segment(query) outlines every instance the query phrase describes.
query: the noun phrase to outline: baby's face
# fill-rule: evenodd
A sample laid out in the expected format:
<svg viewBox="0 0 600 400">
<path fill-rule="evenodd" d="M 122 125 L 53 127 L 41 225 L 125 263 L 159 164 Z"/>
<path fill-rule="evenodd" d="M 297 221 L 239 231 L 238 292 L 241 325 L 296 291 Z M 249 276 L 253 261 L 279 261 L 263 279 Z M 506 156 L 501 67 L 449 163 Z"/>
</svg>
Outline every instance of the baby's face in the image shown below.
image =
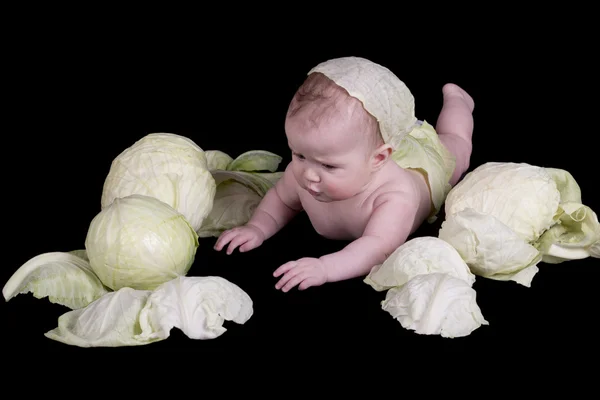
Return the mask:
<svg viewBox="0 0 600 400">
<path fill-rule="evenodd" d="M 317 124 L 311 122 L 300 112 L 286 120 L 285 127 L 289 146 L 292 152 L 292 171 L 300 187 L 310 193 L 316 200 L 324 202 L 337 201 L 347 199 L 361 192 L 370 182 L 372 168 L 370 163 L 372 150 L 367 138 L 368 132 L 364 132 L 365 127 L 358 123 L 355 119 L 341 115 L 324 120 Z"/>
</svg>

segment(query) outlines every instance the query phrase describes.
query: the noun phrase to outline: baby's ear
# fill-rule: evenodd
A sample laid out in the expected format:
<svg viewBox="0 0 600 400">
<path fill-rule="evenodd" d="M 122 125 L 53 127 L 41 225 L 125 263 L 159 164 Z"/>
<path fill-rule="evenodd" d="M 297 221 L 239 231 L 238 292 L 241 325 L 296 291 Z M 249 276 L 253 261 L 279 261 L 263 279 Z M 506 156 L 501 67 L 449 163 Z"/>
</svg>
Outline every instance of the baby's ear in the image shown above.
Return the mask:
<svg viewBox="0 0 600 400">
<path fill-rule="evenodd" d="M 387 144 L 384 144 L 375 149 L 373 153 L 372 162 L 372 166 L 374 170 L 380 169 L 388 160 L 392 153 L 391 145 Z"/>
</svg>

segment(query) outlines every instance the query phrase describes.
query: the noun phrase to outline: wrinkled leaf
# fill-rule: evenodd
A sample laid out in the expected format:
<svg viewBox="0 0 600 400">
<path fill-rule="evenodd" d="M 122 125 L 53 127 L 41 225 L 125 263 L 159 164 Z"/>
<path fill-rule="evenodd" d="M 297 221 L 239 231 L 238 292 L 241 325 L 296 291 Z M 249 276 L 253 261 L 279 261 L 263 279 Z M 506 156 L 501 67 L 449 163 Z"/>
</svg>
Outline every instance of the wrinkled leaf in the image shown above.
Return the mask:
<svg viewBox="0 0 600 400">
<path fill-rule="evenodd" d="M 492 216 L 504 224 L 525 241 L 530 243 L 538 239 L 540 235 L 555 223 L 555 216 L 561 200 L 557 185 L 548 171 L 543 168 L 522 163 L 508 163 L 488 162 L 478 167 L 466 175 L 449 193 L 446 199 L 445 208 L 446 217 L 469 207 L 479 213 Z"/>
<path fill-rule="evenodd" d="M 223 324 L 225 320 L 243 324 L 253 315 L 253 301 L 240 287 L 218 276 L 198 277 L 187 277 L 183 276 L 166 282 L 153 290 L 142 290 L 125 287 L 113 292 L 109 292 L 85 307 L 65 313 L 59 317 L 57 327 L 44 335 L 49 338 L 70 345 L 82 347 L 114 347 L 143 345 L 167 339 L 172 329 L 177 328 L 190 338 L 203 340 L 215 338 L 227 331 Z"/>
<path fill-rule="evenodd" d="M 180 277 L 162 285 L 152 293 L 140 314 L 140 322 L 142 331 L 136 338 L 143 340 L 165 339 L 169 336 L 172 328 L 179 328 L 188 338 L 204 340 L 216 338 L 227 331 L 223 326 L 224 321 L 233 321 L 239 324 L 243 324 L 253 315 L 253 303 L 249 296 L 235 284 L 217 276 L 206 277 Z"/>
<path fill-rule="evenodd" d="M 457 251 L 448 243 L 441 239 L 433 237 L 416 237 L 399 246 L 383 263 L 374 267 L 365 278 L 364 281 L 376 290 L 381 291 L 403 285 L 413 277 L 420 274 L 427 274 L 437 272 L 443 272 L 461 279 L 472 285 L 475 280 L 475 276 Z"/>
<path fill-rule="evenodd" d="M 543 261 L 549 263 L 558 263 L 570 260 L 581 259 L 589 257 L 599 257 L 594 251 L 597 247 L 600 240 L 600 225 L 596 213 L 588 207 L 579 203 L 570 202 L 560 205 L 563 212 L 559 215 L 558 222 L 542 235 L 536 246 L 543 255 Z"/>
<path fill-rule="evenodd" d="M 3 296 L 7 302 L 16 295 L 31 292 L 36 299 L 47 297 L 50 302 L 60 304 L 73 309 L 83 308 L 109 291 L 102 283 L 93 271 L 81 250 L 70 252 L 50 252 L 37 255 L 26 262 L 12 275 L 3 288 Z"/>
<path fill-rule="evenodd" d="M 541 255 L 536 248 L 528 243 L 498 219 L 491 215 L 486 214 L 467 208 L 459 212 L 447 216 L 441 227 L 438 237 L 447 242 L 455 248 L 474 274 L 487 278 L 497 280 L 511 280 L 523 285 L 529 287 L 534 276 L 539 270 L 536 265 L 541 261 Z"/>
<path fill-rule="evenodd" d="M 66 344 L 81 347 L 111 347 L 143 345 L 160 340 L 160 338 L 142 338 L 138 336 L 141 332 L 139 321 L 139 315 L 152 291 L 140 290 L 125 287 L 113 292 L 107 293 L 84 308 L 70 311 L 60 316 L 58 320 L 58 326 L 54 329 L 45 333 L 46 337 Z"/>
<path fill-rule="evenodd" d="M 555 182 L 560 195 L 560 202 L 563 203 L 571 203 L 569 202 L 581 203 L 581 190 L 571 173 L 566 170 L 546 167 L 545 170 L 552 178 Z"/>
<path fill-rule="evenodd" d="M 387 312 L 406 329 L 412 330 L 419 334 L 430 335 L 440 335 L 444 337 L 451 338 L 467 336 L 482 325 L 488 325 L 476 301 L 476 292 L 468 282 L 445 273 L 433 273 L 414 276 L 405 285 L 388 290 L 386 297 L 382 304 L 382 309 Z"/>
<path fill-rule="evenodd" d="M 228 229 L 246 224 L 249 220 L 262 199 L 255 191 L 240 182 L 229 180 L 223 182 L 218 185 L 213 208 L 211 212 L 205 220 L 203 225 L 198 232 L 199 237 L 214 237 L 218 236 L 224 231 Z"/>
</svg>

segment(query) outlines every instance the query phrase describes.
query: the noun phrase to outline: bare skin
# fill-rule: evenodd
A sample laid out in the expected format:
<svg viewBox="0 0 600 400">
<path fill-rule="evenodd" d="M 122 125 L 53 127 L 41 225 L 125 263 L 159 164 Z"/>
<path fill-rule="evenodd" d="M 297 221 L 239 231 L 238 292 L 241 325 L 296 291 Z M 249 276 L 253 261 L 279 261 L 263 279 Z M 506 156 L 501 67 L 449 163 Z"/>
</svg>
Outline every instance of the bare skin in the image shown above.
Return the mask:
<svg viewBox="0 0 600 400">
<path fill-rule="evenodd" d="M 399 167 L 390 157 L 392 150 L 388 144 L 370 145 L 355 118 L 342 111 L 338 117 L 319 124 L 307 124 L 305 115 L 301 112 L 286 120 L 286 134 L 293 157 L 282 177 L 266 195 L 247 224 L 224 232 L 216 242 L 215 249 L 219 251 L 227 246 L 227 254 L 231 254 L 237 247 L 241 253 L 256 248 L 276 233 L 301 211 L 305 211 L 316 231 L 326 238 L 352 241 L 340 251 L 317 258 L 307 257 L 285 263 L 275 270 L 274 277 L 281 277 L 274 287 L 286 292 L 297 286 L 300 291 L 310 287 L 367 275 L 373 266 L 381 263 L 424 222 L 431 210 L 430 192 L 424 177 L 420 173 Z M 451 180 L 453 186 L 467 169 L 472 149 L 471 140 L 473 125 L 472 113 L 474 106 L 472 98 L 456 84 L 446 84 L 443 88 L 444 103 L 435 128 L 442 142 L 456 158 L 457 165 Z"/>
<path fill-rule="evenodd" d="M 448 83 L 442 88 L 443 96 L 443 105 L 436 124 L 436 130 L 441 141 L 446 147 L 456 158 L 456 166 L 453 174 L 450 180 L 450 183 L 453 187 L 458 181 L 464 172 L 468 169 L 472 148 L 472 136 L 474 125 L 472 114 L 474 107 L 474 102 L 471 96 L 460 87 L 452 83 Z"/>
</svg>

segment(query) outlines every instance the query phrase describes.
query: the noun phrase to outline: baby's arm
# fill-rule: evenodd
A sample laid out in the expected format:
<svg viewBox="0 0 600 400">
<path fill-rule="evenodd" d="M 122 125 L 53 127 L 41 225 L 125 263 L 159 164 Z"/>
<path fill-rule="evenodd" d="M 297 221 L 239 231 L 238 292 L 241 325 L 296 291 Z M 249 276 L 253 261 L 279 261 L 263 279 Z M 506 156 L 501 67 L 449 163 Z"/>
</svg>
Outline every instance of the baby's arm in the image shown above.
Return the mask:
<svg viewBox="0 0 600 400">
<path fill-rule="evenodd" d="M 401 244 L 405 242 L 411 231 L 416 215 L 417 205 L 406 199 L 406 195 L 400 192 L 390 192 L 383 195 L 378 199 L 365 231 L 361 237 L 352 242 L 340 251 L 320 257 L 320 259 L 324 264 L 327 276 L 327 282 L 334 282 L 367 275 L 374 265 L 383 263 Z"/>
<path fill-rule="evenodd" d="M 282 176 L 270 190 L 266 194 L 255 211 L 248 224 L 258 228 L 264 235 L 264 241 L 272 236 L 290 221 L 302 208 L 298 195 L 296 182 L 291 170 L 291 165 L 288 165 Z"/>
<path fill-rule="evenodd" d="M 245 251 L 250 250 L 259 246 L 278 231 L 295 215 L 302 209 L 297 191 L 297 187 L 295 179 L 289 165 L 281 177 L 271 189 L 267 192 L 250 219 L 246 225 L 233 228 L 222 233 L 214 246 L 215 250 L 220 251 L 223 247 L 229 243 L 227 253 L 231 254 L 235 248 L 239 246 L 239 251 Z"/>
</svg>

